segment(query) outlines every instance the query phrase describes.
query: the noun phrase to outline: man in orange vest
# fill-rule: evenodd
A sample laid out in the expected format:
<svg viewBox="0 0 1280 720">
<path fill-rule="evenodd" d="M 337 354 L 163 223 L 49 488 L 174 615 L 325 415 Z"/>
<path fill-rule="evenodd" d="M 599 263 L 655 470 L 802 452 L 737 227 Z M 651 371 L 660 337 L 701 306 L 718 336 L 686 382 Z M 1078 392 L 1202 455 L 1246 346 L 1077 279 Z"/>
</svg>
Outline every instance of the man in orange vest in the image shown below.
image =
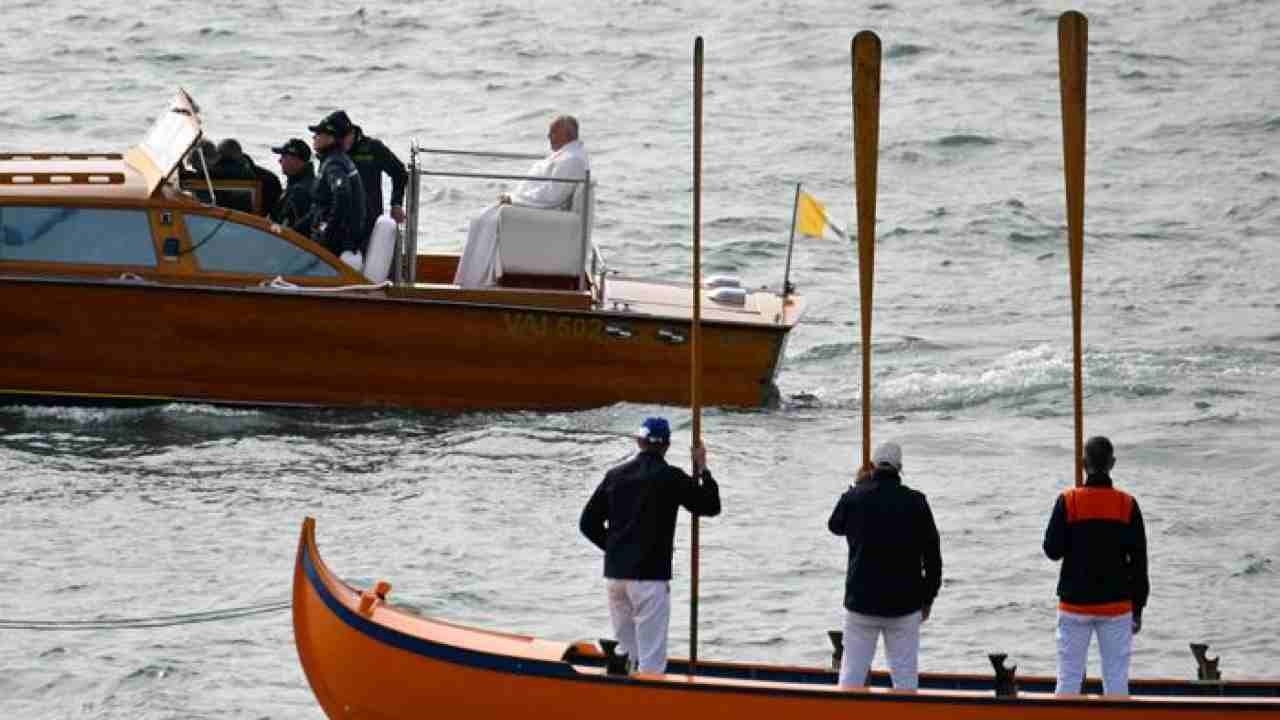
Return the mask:
<svg viewBox="0 0 1280 720">
<path fill-rule="evenodd" d="M 1105 437 L 1096 436 L 1086 442 L 1083 463 L 1088 477 L 1083 486 L 1066 490 L 1057 499 L 1046 531 L 1043 548 L 1050 560 L 1062 560 L 1057 591 L 1060 600 L 1057 629 L 1057 694 L 1079 694 L 1084 676 L 1088 648 L 1093 634 L 1097 633 L 1102 665 L 1103 685 L 1105 695 L 1127 695 L 1132 638 L 1142 627 L 1142 614 L 1149 592 L 1145 530 L 1137 501 L 1130 495 L 1114 488 L 1110 472 L 1115 463 L 1113 444 Z"/>
</svg>

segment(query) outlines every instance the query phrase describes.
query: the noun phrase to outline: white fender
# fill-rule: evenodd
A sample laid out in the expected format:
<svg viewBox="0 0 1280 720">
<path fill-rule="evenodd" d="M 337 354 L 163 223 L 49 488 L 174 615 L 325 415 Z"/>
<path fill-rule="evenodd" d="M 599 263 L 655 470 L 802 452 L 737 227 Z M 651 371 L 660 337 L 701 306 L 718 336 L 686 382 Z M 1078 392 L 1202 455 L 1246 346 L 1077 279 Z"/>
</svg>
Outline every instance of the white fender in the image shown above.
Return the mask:
<svg viewBox="0 0 1280 720">
<path fill-rule="evenodd" d="M 363 261 L 362 254 L 357 251 L 344 251 L 339 258 L 340 260 L 358 272 L 362 271 Z"/>
<path fill-rule="evenodd" d="M 364 265 L 363 273 L 368 280 L 375 283 L 380 283 L 387 279 L 389 273 L 394 252 L 397 227 L 396 223 L 389 214 L 383 214 L 376 221 L 371 233 Z"/>
</svg>

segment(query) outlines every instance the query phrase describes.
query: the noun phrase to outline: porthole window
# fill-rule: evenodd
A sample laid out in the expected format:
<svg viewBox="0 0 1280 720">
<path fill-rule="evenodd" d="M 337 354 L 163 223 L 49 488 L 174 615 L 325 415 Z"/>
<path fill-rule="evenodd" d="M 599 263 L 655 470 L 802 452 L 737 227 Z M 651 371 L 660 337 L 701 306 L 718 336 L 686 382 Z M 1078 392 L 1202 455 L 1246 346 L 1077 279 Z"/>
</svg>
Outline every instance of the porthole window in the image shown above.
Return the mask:
<svg viewBox="0 0 1280 720">
<path fill-rule="evenodd" d="M 338 271 L 312 252 L 262 230 L 218 216 L 187 214 L 185 220 L 193 251 L 200 267 L 203 271 L 305 277 L 338 277 Z"/>
<path fill-rule="evenodd" d="M 121 265 L 154 267 L 157 263 L 147 212 L 140 209 L 124 209 L 12 206 L 0 206 L 0 261 L 18 261 Z"/>
</svg>

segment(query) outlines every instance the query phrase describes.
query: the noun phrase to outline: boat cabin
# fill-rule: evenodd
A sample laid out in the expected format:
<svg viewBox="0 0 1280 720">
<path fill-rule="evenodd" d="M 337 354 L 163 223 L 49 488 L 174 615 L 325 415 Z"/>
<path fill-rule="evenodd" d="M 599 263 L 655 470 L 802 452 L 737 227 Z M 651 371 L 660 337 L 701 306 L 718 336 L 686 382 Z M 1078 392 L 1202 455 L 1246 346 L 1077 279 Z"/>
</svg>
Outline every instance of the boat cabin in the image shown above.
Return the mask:
<svg viewBox="0 0 1280 720">
<path fill-rule="evenodd" d="M 185 92 L 180 91 L 140 144 L 125 153 L 0 153 L 0 272 L 6 275 L 98 277 L 153 282 L 251 286 L 277 279 L 296 285 L 363 285 L 366 280 L 317 244 L 256 215 L 199 201 L 180 186 L 176 173 L 182 159 L 202 135 L 196 105 Z M 254 188 L 241 188 L 255 198 Z"/>
</svg>

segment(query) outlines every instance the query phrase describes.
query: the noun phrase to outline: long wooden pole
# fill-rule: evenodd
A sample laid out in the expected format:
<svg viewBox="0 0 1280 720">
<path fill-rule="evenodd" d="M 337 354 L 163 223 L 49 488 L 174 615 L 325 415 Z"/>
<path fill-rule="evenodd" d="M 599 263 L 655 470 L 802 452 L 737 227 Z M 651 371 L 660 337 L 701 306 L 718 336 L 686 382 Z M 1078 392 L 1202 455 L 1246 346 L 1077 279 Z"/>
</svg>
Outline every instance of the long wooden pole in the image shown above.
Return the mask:
<svg viewBox="0 0 1280 720">
<path fill-rule="evenodd" d="M 1064 169 L 1067 209 L 1073 340 L 1073 382 L 1075 486 L 1083 485 L 1083 466 L 1082 337 L 1082 285 L 1085 167 L 1086 105 L 1088 24 L 1086 16 L 1076 11 L 1068 11 L 1059 16 L 1058 29 L 1061 103 L 1063 128 Z"/>
<path fill-rule="evenodd" d="M 693 214 L 692 308 L 690 401 L 692 420 L 692 447 L 701 447 L 701 397 L 702 355 L 701 330 L 701 220 L 702 156 L 703 76 L 703 39 L 700 35 L 695 41 L 694 59 Z M 691 521 L 691 593 L 689 671 L 691 675 L 695 673 L 697 660 L 699 575 L 699 517 L 693 513 Z"/>
<path fill-rule="evenodd" d="M 871 344 L 878 150 L 880 85 L 881 41 L 873 31 L 863 31 L 855 35 L 851 43 L 855 186 L 857 211 L 857 238 L 859 262 L 862 357 L 863 434 L 862 468 L 871 468 Z"/>
</svg>

